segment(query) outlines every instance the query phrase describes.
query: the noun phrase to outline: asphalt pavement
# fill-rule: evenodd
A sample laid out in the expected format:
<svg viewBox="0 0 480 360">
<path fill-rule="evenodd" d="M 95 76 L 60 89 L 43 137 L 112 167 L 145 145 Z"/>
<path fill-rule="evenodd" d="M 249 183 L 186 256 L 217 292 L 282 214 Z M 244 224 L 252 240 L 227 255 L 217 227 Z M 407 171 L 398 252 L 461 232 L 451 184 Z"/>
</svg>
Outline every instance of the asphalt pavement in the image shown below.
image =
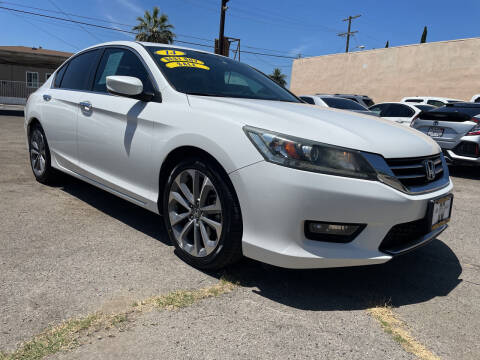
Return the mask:
<svg viewBox="0 0 480 360">
<path fill-rule="evenodd" d="M 50 358 L 73 359 L 121 359 L 196 358 L 223 359 L 227 358 L 406 359 L 415 358 L 367 312 L 370 307 L 388 305 L 405 323 L 413 337 L 441 359 L 478 359 L 480 352 L 480 191 L 480 169 L 456 168 L 452 171 L 455 198 L 452 221 L 449 228 L 437 240 L 413 253 L 402 256 L 384 265 L 341 269 L 305 270 L 285 270 L 246 260 L 229 269 L 227 274 L 239 284 L 231 293 L 202 300 L 184 308 L 171 311 L 151 311 L 140 314 L 126 329 L 110 337 L 96 337 L 73 350 L 56 353 Z M 47 327 L 68 319 L 98 312 L 122 311 L 136 301 L 178 290 L 193 290 L 216 284 L 221 274 L 203 272 L 186 265 L 176 256 L 163 228 L 160 217 L 85 183 L 66 177 L 53 187 L 36 183 L 29 167 L 22 118 L 13 113 L 0 112 L 0 271 L 0 352 L 13 351 Z"/>
</svg>

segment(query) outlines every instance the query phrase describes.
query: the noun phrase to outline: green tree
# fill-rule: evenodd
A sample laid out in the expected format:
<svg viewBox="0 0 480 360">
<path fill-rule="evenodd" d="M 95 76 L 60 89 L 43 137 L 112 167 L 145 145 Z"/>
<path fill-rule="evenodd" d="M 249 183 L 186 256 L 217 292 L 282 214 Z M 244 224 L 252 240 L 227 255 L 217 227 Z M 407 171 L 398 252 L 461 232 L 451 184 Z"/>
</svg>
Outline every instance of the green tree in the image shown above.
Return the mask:
<svg viewBox="0 0 480 360">
<path fill-rule="evenodd" d="M 161 43 L 172 44 L 175 37 L 175 35 L 172 31 L 175 27 L 169 23 L 167 14 L 160 13 L 159 7 L 155 6 L 151 14 L 147 9 L 143 17 L 137 17 L 138 24 L 131 29 L 137 33 L 135 38 L 137 41 L 141 41 Z"/>
<path fill-rule="evenodd" d="M 283 75 L 281 71 L 279 68 L 275 68 L 273 71 L 273 73 L 269 75 L 269 77 L 283 87 L 285 87 L 287 82 L 285 81 L 286 76 L 284 73 Z"/>
<path fill-rule="evenodd" d="M 385 48 L 389 48 L 389 41 L 387 40 L 385 47 Z"/>
<path fill-rule="evenodd" d="M 426 43 L 427 37 L 427 26 L 425 26 L 421 37 L 420 43 Z"/>
</svg>

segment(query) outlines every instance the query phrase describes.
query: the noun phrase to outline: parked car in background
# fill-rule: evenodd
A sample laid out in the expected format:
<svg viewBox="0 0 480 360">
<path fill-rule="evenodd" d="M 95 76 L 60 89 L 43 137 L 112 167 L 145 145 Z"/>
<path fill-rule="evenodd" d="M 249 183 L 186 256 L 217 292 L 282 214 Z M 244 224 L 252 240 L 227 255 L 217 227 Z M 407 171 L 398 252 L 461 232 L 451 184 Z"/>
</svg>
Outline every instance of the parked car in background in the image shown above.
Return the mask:
<svg viewBox="0 0 480 360">
<path fill-rule="evenodd" d="M 370 97 L 366 95 L 348 94 L 332 94 L 333 96 L 345 98 L 353 101 L 358 103 L 366 108 L 371 107 L 369 106 L 375 105 L 373 101 Z M 317 95 L 321 95 L 323 94 L 319 94 Z"/>
<path fill-rule="evenodd" d="M 441 147 L 447 160 L 454 164 L 473 165 L 480 165 L 480 104 L 463 102 L 459 103 L 448 104 L 444 107 L 427 112 L 422 113 L 412 122 L 411 126 L 416 129 L 432 137 Z"/>
<path fill-rule="evenodd" d="M 463 100 L 455 99 L 440 97 L 428 97 L 418 96 L 416 97 L 404 97 L 401 101 L 401 102 L 417 104 L 425 104 L 432 105 L 438 107 L 440 107 L 450 103 L 463 102 Z"/>
<path fill-rule="evenodd" d="M 422 111 L 427 111 L 432 110 L 437 108 L 431 105 L 421 104 L 414 104 L 395 102 L 387 102 L 383 103 L 376 104 L 370 107 L 369 110 L 376 113 L 379 116 L 388 120 L 394 121 L 401 124 L 406 126 L 410 126 L 411 121 L 417 117 Z"/>
<path fill-rule="evenodd" d="M 471 102 L 478 103 L 480 103 L 480 94 L 478 94 L 474 95 L 471 99 Z"/>
<path fill-rule="evenodd" d="M 245 256 L 274 265 L 289 268 L 312 268 L 354 266 L 385 263 L 397 255 L 413 250 L 431 241 L 447 228 L 453 199 L 449 172 L 438 144 L 427 136 L 373 117 L 308 105 L 266 76 L 246 64 L 203 51 L 163 44 L 122 41 L 101 44 L 85 49 L 69 59 L 28 99 L 25 111 L 25 127 L 31 166 L 36 179 L 43 183 L 55 181 L 58 169 L 155 213 L 162 213 L 166 232 L 181 258 L 193 266 L 204 269 L 219 269 Z"/>
<path fill-rule="evenodd" d="M 314 105 L 352 111 L 365 114 L 367 115 L 378 116 L 378 114 L 372 112 L 368 109 L 358 103 L 351 100 L 340 97 L 329 95 L 301 95 L 300 98 L 304 101 L 310 104 Z"/>
</svg>

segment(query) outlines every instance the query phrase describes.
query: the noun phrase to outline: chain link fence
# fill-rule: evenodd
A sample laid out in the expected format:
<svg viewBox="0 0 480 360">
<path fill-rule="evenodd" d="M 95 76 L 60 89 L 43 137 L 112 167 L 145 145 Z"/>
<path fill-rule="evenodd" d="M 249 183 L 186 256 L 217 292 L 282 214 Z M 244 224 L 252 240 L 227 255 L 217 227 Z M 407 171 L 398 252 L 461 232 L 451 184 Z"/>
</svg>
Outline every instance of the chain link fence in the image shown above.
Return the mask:
<svg viewBox="0 0 480 360">
<path fill-rule="evenodd" d="M 16 81 L 0 80 L 0 104 L 9 105 L 25 105 L 27 100 L 28 96 L 37 90 L 42 84 L 37 82 L 33 83 L 29 83 L 20 81 Z"/>
</svg>

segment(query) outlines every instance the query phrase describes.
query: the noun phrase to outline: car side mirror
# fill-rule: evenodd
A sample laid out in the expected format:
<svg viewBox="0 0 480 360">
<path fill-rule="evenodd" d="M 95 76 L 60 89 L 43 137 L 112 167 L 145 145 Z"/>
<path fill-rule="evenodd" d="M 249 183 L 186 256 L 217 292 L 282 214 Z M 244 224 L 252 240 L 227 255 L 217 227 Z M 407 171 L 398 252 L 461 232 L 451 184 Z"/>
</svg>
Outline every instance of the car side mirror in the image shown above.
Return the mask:
<svg viewBox="0 0 480 360">
<path fill-rule="evenodd" d="M 143 91 L 143 84 L 141 80 L 135 77 L 127 76 L 106 76 L 106 83 L 107 91 L 112 94 L 120 96 L 128 97 L 140 100 L 146 102 L 150 101 L 154 97 L 154 93 L 147 93 Z"/>
</svg>

